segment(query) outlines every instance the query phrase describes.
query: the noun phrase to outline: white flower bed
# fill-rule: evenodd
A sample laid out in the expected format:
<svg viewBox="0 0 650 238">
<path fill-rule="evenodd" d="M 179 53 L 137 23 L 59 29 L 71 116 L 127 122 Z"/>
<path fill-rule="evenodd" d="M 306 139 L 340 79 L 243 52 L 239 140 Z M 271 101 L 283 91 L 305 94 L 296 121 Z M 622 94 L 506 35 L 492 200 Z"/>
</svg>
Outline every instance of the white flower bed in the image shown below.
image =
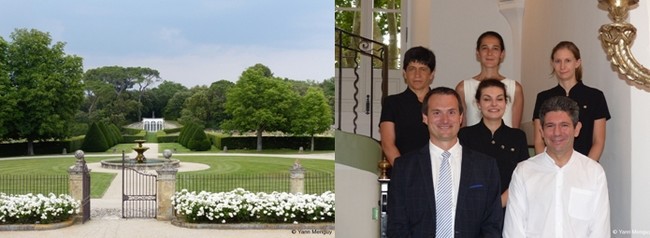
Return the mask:
<svg viewBox="0 0 650 238">
<path fill-rule="evenodd" d="M 0 192 L 0 224 L 45 224 L 64 221 L 68 219 L 79 212 L 79 202 L 73 199 L 71 196 L 63 194 L 57 196 L 51 192 L 47 197 L 41 194 L 9 195 Z"/>
<path fill-rule="evenodd" d="M 203 191 L 199 192 L 189 192 L 184 189 L 172 196 L 172 205 L 175 210 L 176 214 L 184 218 L 186 222 L 197 223 L 245 223 L 249 222 L 262 223 L 293 223 L 324 222 L 334 222 L 335 214 L 335 194 L 329 191 L 320 195 L 312 194 L 292 194 L 284 192 L 280 193 L 274 192 L 270 194 L 264 193 L 253 193 L 240 188 L 229 192 L 212 193 Z"/>
</svg>

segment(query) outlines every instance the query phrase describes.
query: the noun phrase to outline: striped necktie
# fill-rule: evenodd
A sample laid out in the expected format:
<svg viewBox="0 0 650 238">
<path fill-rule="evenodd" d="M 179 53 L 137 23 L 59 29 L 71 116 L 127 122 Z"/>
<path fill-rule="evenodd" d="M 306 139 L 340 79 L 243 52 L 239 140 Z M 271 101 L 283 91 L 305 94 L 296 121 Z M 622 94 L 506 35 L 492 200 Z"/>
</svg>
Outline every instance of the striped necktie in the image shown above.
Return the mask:
<svg viewBox="0 0 650 238">
<path fill-rule="evenodd" d="M 436 237 L 443 238 L 449 238 L 453 236 L 452 205 L 452 178 L 449 160 L 451 153 L 445 150 L 442 154 L 442 159 L 440 167 L 438 185 L 438 190 L 436 194 Z"/>
</svg>

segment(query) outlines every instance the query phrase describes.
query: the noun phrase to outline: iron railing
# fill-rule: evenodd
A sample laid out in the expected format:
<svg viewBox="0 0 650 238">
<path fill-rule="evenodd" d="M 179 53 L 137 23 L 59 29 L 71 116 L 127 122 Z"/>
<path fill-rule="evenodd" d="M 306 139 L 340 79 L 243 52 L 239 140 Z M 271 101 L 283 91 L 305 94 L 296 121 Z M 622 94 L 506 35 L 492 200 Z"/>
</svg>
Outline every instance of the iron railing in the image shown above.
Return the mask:
<svg viewBox="0 0 650 238">
<path fill-rule="evenodd" d="M 177 174 L 176 187 L 177 191 L 184 189 L 191 191 L 228 192 L 238 188 L 242 188 L 251 192 L 264 192 L 268 193 L 275 192 L 290 192 L 290 173 L 269 173 L 267 174 Z M 304 181 L 306 194 L 320 194 L 326 191 L 330 191 L 334 192 L 334 175 L 330 173 L 320 172 L 306 172 Z"/>
<path fill-rule="evenodd" d="M 30 193 L 35 194 L 42 194 L 46 195 L 50 193 L 58 194 L 69 194 L 69 176 L 66 174 L 63 175 L 59 174 L 49 175 L 27 174 L 14 175 L 12 174 L 4 174 L 0 176 L 0 192 L 7 194 L 26 194 Z"/>
<path fill-rule="evenodd" d="M 342 117 L 342 96 L 343 68 L 353 68 L 355 78 L 353 84 L 354 105 L 352 109 L 354 116 L 352 121 L 353 127 L 351 132 L 357 135 L 357 121 L 358 117 L 357 110 L 359 103 L 357 96 L 359 92 L 358 86 L 360 79 L 359 71 L 363 66 L 359 65 L 361 57 L 368 57 L 370 60 L 370 89 L 370 94 L 365 95 L 365 113 L 370 115 L 370 124 L 369 137 L 373 137 L 374 126 L 373 121 L 373 108 L 372 103 L 375 97 L 374 92 L 374 72 L 373 68 L 377 67 L 381 67 L 381 101 L 388 95 L 388 46 L 380 42 L 372 40 L 338 28 L 335 28 L 336 33 L 335 38 L 336 56 L 338 75 L 338 94 L 335 99 L 337 103 L 337 129 L 341 131 Z"/>
</svg>

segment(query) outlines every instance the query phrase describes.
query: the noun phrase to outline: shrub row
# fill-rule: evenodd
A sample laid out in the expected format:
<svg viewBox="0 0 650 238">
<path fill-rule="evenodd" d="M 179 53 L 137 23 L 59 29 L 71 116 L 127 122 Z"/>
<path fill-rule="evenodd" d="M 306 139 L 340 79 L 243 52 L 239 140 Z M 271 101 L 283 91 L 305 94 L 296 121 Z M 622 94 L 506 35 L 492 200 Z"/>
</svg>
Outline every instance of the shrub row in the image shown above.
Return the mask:
<svg viewBox="0 0 650 238">
<path fill-rule="evenodd" d="M 100 121 L 101 122 L 93 122 L 89 128 L 88 132 L 86 134 L 85 139 L 82 145 L 82 149 L 87 152 L 103 152 L 107 150 L 113 146 L 122 142 L 123 138 L 118 128 L 113 124 L 106 125 L 106 124 Z"/>
<path fill-rule="evenodd" d="M 222 134 L 214 133 L 206 133 L 206 134 L 208 137 L 210 142 L 215 148 L 222 149 L 222 139 L 228 137 L 228 136 Z"/>
<path fill-rule="evenodd" d="M 306 151 L 311 148 L 311 137 L 302 136 L 298 137 L 282 137 L 266 136 L 262 138 L 263 148 L 266 149 L 294 149 L 296 150 L 301 147 Z M 257 137 L 253 136 L 248 137 L 226 137 L 220 138 L 221 146 L 225 146 L 229 149 L 255 149 L 257 146 Z M 314 150 L 335 150 L 335 144 L 334 137 L 314 137 Z"/>
<path fill-rule="evenodd" d="M 67 153 L 71 153 L 74 151 L 81 149 L 81 146 L 84 140 L 83 136 L 75 137 L 59 141 L 53 141 L 35 142 L 33 143 L 34 149 L 34 154 L 38 155 L 47 154 L 61 154 L 65 148 Z M 0 157 L 21 156 L 27 155 L 27 142 L 23 142 L 19 143 L 0 144 Z"/>
<path fill-rule="evenodd" d="M 180 127 L 176 128 L 164 129 L 163 131 L 167 134 L 179 133 L 180 132 L 182 127 Z"/>
<path fill-rule="evenodd" d="M 177 135 L 166 135 L 164 136 L 158 136 L 157 141 L 158 139 L 158 143 L 174 143 L 178 141 L 179 136 Z"/>
<path fill-rule="evenodd" d="M 139 134 L 144 130 L 142 129 L 138 129 L 126 127 L 124 127 L 122 128 L 125 134 L 128 135 L 134 135 Z"/>
<path fill-rule="evenodd" d="M 123 143 L 135 143 L 135 140 L 144 140 L 147 133 L 147 132 L 143 130 L 138 130 L 140 131 L 136 134 L 128 135 L 124 135 L 123 138 Z"/>
</svg>

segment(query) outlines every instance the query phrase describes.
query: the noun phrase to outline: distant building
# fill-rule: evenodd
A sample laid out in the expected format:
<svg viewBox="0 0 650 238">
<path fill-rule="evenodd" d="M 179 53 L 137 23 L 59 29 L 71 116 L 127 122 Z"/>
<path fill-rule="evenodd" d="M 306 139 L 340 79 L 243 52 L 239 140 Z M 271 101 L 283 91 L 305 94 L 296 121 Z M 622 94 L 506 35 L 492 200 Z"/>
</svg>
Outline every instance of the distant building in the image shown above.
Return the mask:
<svg viewBox="0 0 650 238">
<path fill-rule="evenodd" d="M 162 118 L 143 118 L 143 128 L 145 131 L 152 132 L 156 132 L 165 129 L 164 126 L 164 119 Z"/>
</svg>

